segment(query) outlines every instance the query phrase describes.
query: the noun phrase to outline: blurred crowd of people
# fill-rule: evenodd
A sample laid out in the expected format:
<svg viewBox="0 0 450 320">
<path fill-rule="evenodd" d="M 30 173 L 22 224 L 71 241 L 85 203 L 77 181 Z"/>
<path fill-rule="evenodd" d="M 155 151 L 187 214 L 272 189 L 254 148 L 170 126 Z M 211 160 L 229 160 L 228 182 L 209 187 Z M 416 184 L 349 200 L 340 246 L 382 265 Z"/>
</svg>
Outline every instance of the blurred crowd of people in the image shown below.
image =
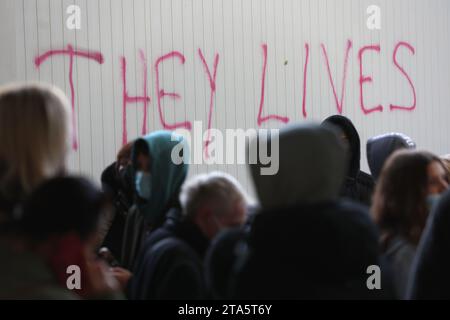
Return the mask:
<svg viewBox="0 0 450 320">
<path fill-rule="evenodd" d="M 189 154 L 189 147 L 183 137 L 168 131 L 156 131 L 124 145 L 118 153 L 116 161 L 103 170 L 101 188 L 87 178 L 69 174 L 67 161 L 70 147 L 69 101 L 58 88 L 41 84 L 8 85 L 0 89 L 0 299 L 130 299 L 134 300 L 197 299 L 450 299 L 450 293 L 450 209 L 449 176 L 450 158 L 422 150 L 405 134 L 393 132 L 370 138 L 366 144 L 370 174 L 360 170 L 361 144 L 359 134 L 350 120 L 342 115 L 334 115 L 319 123 L 288 125 L 279 130 L 279 169 L 276 175 L 261 175 L 262 162 L 247 165 L 258 200 L 252 202 L 237 180 L 227 173 L 215 171 L 188 177 L 189 164 L 172 162 L 171 154 L 175 146 L 181 146 L 180 153 Z M 379 266 L 380 282 L 376 289 L 368 286 L 369 266 Z M 247 149 L 259 141 L 250 140 Z M 73 277 L 79 269 L 79 280 Z"/>
</svg>

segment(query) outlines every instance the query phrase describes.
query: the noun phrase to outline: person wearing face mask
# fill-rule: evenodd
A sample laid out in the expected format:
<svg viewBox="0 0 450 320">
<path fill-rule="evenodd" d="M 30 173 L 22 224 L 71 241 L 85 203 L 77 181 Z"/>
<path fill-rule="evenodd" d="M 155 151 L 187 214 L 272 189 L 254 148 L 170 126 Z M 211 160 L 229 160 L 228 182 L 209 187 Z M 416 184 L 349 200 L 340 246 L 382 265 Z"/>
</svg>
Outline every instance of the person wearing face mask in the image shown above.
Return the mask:
<svg viewBox="0 0 450 320">
<path fill-rule="evenodd" d="M 49 275 L 50 271 L 41 257 L 31 252 L 27 249 L 25 237 L 17 231 L 19 227 L 18 214 L 23 203 L 38 186 L 52 177 L 63 175 L 67 172 L 71 136 L 70 123 L 70 102 L 61 90 L 53 86 L 45 84 L 22 84 L 18 83 L 0 87 L 0 262 L 0 296 L 11 299 L 12 289 L 8 284 L 15 287 L 37 283 Z M 68 296 L 59 290 L 53 293 L 52 297 L 63 299 Z M 35 297 L 41 297 L 40 293 L 35 292 Z"/>
<path fill-rule="evenodd" d="M 402 150 L 396 152 L 388 159 L 381 172 L 373 198 L 372 213 L 374 220 L 381 230 L 380 244 L 385 257 L 390 264 L 397 298 L 404 299 L 406 292 L 411 266 L 416 252 L 416 248 L 427 222 L 428 215 L 442 192 L 448 188 L 448 182 L 447 169 L 438 157 L 428 152 L 422 151 Z"/>
<path fill-rule="evenodd" d="M 145 222 L 149 229 L 155 229 L 159 227 L 164 223 L 166 213 L 173 208 L 180 208 L 178 198 L 181 187 L 186 178 L 188 171 L 188 165 L 186 160 L 178 164 L 176 159 L 172 159 L 172 152 L 175 148 L 179 148 L 179 156 L 185 159 L 189 158 L 189 151 L 187 143 L 182 136 L 168 131 L 157 131 L 135 141 L 131 155 L 132 163 L 135 173 L 135 189 L 138 197 L 136 202 L 144 218 Z"/>
<path fill-rule="evenodd" d="M 211 241 L 219 232 L 229 228 L 243 225 L 246 218 L 247 199 L 240 185 L 234 178 L 224 173 L 215 172 L 194 177 L 183 186 L 180 196 L 183 216 L 178 220 L 172 220 L 168 218 L 164 226 L 154 231 L 146 240 L 135 268 L 133 277 L 130 281 L 128 295 L 129 299 L 203 299 L 209 296 L 204 279 L 203 263 L 207 249 Z"/>
</svg>

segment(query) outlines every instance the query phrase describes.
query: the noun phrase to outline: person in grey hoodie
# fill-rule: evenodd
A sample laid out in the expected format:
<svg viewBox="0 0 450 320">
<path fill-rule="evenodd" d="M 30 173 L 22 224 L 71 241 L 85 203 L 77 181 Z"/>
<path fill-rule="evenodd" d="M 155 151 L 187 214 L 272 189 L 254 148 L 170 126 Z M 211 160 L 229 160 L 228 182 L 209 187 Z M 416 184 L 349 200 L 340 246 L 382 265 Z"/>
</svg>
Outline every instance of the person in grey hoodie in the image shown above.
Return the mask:
<svg viewBox="0 0 450 320">
<path fill-rule="evenodd" d="M 367 277 L 366 270 L 369 265 L 378 265 L 379 261 L 376 229 L 365 207 L 339 198 L 339 193 L 346 173 L 347 161 L 346 147 L 332 128 L 324 127 L 314 124 L 299 124 L 285 127 L 279 131 L 279 172 L 274 175 L 262 175 L 260 170 L 262 165 L 258 163 L 249 165 L 255 189 L 262 209 L 256 214 L 246 243 L 240 245 L 242 254 L 237 260 L 233 288 L 234 298 L 253 299 L 335 299 L 374 298 L 384 294 L 384 290 L 368 290 L 366 285 Z M 258 142 L 258 138 L 251 142 L 249 148 Z M 267 139 L 273 143 L 274 136 Z"/>
</svg>

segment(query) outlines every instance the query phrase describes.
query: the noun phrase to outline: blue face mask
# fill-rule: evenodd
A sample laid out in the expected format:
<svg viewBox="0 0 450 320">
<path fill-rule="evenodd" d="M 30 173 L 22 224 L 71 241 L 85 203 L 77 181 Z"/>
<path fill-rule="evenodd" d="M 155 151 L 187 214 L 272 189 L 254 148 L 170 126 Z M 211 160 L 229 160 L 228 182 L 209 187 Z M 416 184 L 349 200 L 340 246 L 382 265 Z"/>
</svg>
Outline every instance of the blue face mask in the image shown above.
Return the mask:
<svg viewBox="0 0 450 320">
<path fill-rule="evenodd" d="M 441 198 L 441 194 L 430 194 L 432 195 L 428 195 L 426 200 L 427 202 L 428 207 L 430 211 L 431 211 L 440 199 Z"/>
<path fill-rule="evenodd" d="M 135 186 L 137 193 L 140 197 L 144 199 L 149 200 L 151 196 L 151 177 L 150 173 L 141 171 L 137 171 L 136 173 L 135 182 Z"/>
</svg>

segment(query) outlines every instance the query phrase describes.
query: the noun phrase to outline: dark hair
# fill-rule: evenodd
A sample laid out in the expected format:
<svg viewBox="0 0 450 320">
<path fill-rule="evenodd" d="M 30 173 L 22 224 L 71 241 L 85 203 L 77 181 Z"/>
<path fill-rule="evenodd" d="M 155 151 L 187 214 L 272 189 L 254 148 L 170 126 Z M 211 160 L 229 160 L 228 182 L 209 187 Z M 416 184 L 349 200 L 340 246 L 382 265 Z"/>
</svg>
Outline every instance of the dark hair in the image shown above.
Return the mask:
<svg viewBox="0 0 450 320">
<path fill-rule="evenodd" d="M 142 154 L 147 156 L 151 156 L 151 155 L 148 143 L 144 140 L 144 139 L 140 138 L 136 140 L 135 140 L 132 147 L 131 160 L 134 169 L 137 165 L 137 159 L 139 154 Z"/>
<path fill-rule="evenodd" d="M 49 180 L 37 188 L 24 203 L 22 214 L 20 220 L 20 226 L 25 235 L 34 239 L 43 241 L 54 235 L 62 235 L 68 233 L 73 232 L 80 236 L 81 240 L 85 240 L 97 230 L 101 212 L 105 209 L 108 203 L 104 194 L 87 179 L 78 177 L 57 177 Z"/>
<path fill-rule="evenodd" d="M 379 181 L 376 187 L 373 200 L 372 211 L 373 218 L 385 235 L 390 236 L 398 234 L 404 237 L 409 241 L 415 244 L 420 240 L 420 236 L 424 228 L 429 211 L 426 200 L 427 194 L 428 177 L 427 170 L 430 163 L 439 162 L 445 168 L 440 159 L 431 153 L 423 151 L 403 150 L 399 150 L 389 157 L 382 170 Z"/>
<path fill-rule="evenodd" d="M 117 154 L 117 160 L 119 160 L 122 158 L 130 158 L 131 156 L 132 149 L 133 145 L 133 141 L 132 141 L 130 142 L 129 142 L 123 146 L 121 148 Z"/>
<path fill-rule="evenodd" d="M 121 147 L 122 148 L 118 151 L 116 159 L 116 171 L 118 170 L 121 160 L 125 159 L 127 160 L 131 160 L 131 155 L 133 147 L 134 141 L 131 141 Z"/>
<path fill-rule="evenodd" d="M 360 169 L 360 162 L 361 154 L 360 139 L 359 134 L 354 125 L 350 119 L 344 116 L 340 115 L 332 115 L 327 118 L 322 122 L 321 126 L 329 126 L 330 124 L 339 130 L 339 132 L 344 134 L 347 136 L 348 142 L 349 163 L 348 170 L 348 176 L 355 179 Z"/>
</svg>

